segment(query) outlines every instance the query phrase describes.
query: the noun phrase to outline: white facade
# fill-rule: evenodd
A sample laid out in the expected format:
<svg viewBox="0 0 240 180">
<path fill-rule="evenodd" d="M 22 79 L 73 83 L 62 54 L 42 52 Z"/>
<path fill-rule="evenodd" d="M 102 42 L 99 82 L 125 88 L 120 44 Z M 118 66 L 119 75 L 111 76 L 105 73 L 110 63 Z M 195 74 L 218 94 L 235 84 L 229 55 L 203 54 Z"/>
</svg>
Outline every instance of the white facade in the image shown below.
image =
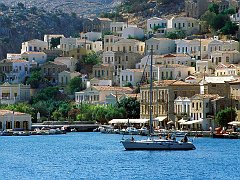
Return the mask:
<svg viewBox="0 0 240 180">
<path fill-rule="evenodd" d="M 81 39 L 85 39 L 91 41 L 96 41 L 101 39 L 102 35 L 102 33 L 100 32 L 87 32 L 85 33 L 80 33 L 80 37 Z"/>
<path fill-rule="evenodd" d="M 60 43 L 61 50 L 62 50 L 64 54 L 69 51 L 74 49 L 83 47 L 84 48 L 87 50 L 92 50 L 96 52 L 102 50 L 102 41 L 95 41 L 95 42 L 87 40 L 88 39 L 75 38 L 71 38 L 71 37 L 69 38 L 61 38 Z"/>
<path fill-rule="evenodd" d="M 70 72 L 74 72 L 76 70 L 76 66 L 77 60 L 75 58 L 69 57 L 58 57 L 54 59 L 54 62 L 59 62 L 64 64 L 67 65 L 67 69 L 68 68 Z"/>
<path fill-rule="evenodd" d="M 145 45 L 145 43 L 134 39 L 122 39 L 118 41 L 113 44 L 113 51 L 118 51 L 125 52 L 129 53 L 130 52 L 142 54 L 144 53 Z"/>
<path fill-rule="evenodd" d="M 130 27 L 129 26 L 127 22 L 111 22 L 110 25 L 110 31 L 117 36 L 121 37 L 123 32 L 123 29 L 128 28 L 126 27 Z"/>
<path fill-rule="evenodd" d="M 7 59 L 12 60 L 14 60 L 21 59 L 21 54 L 7 53 Z"/>
<path fill-rule="evenodd" d="M 228 51 L 228 50 L 226 51 L 218 51 L 212 52 L 210 56 L 211 62 L 212 65 L 215 66 L 222 63 L 225 64 L 238 64 L 240 61 L 240 52 L 236 50 L 232 51 Z"/>
<path fill-rule="evenodd" d="M 151 48 L 153 50 L 153 54 L 157 54 L 159 55 L 163 54 L 174 53 L 175 51 L 175 41 L 171 39 L 165 38 L 151 38 L 145 41 L 146 45 L 146 51 L 150 53 Z"/>
<path fill-rule="evenodd" d="M 141 81 L 143 74 L 143 69 L 124 69 L 126 70 L 121 70 L 120 75 L 120 85 L 121 87 L 127 85 L 129 83 L 130 83 L 134 86 L 135 86 Z"/>
<path fill-rule="evenodd" d="M 178 39 L 176 41 L 175 39 L 176 47 L 176 53 L 179 54 L 188 54 L 195 57 L 195 59 L 200 59 L 201 50 L 200 43 L 201 45 L 200 40 L 196 39 L 192 40 Z"/>
<path fill-rule="evenodd" d="M 193 34 L 199 32 L 200 27 L 199 25 L 199 21 L 196 19 L 189 17 L 172 17 L 172 18 L 168 20 L 168 24 L 167 27 L 168 29 L 181 30 L 185 31 L 187 35 Z"/>
<path fill-rule="evenodd" d="M 91 86 L 112 86 L 112 80 L 100 80 L 96 78 L 94 78 L 90 80 L 89 83 Z"/>
<path fill-rule="evenodd" d="M 167 54 L 163 55 L 153 55 L 153 64 L 160 64 L 164 65 L 169 64 L 179 64 L 188 66 L 192 66 L 194 65 L 196 61 L 189 56 L 190 55 L 184 54 Z M 150 65 L 150 55 L 147 55 L 142 58 L 140 63 L 137 64 L 136 68 L 140 69 L 145 67 L 146 64 Z"/>
<path fill-rule="evenodd" d="M 8 110 L 0 110 L 0 129 L 1 131 L 10 129 L 19 130 L 31 130 L 32 121 L 31 120 L 31 116 L 32 115 L 19 112 L 16 112 Z"/>
<path fill-rule="evenodd" d="M 48 48 L 49 50 L 51 46 L 51 42 L 52 38 L 62 38 L 65 36 L 63 35 L 62 35 L 58 34 L 60 35 L 56 34 L 47 34 L 45 35 L 44 36 L 44 42 L 47 42 L 48 44 Z"/>
<path fill-rule="evenodd" d="M 91 49 L 92 51 L 97 52 L 102 51 L 103 50 L 103 46 L 102 41 L 94 41 L 93 43 L 92 41 Z"/>
<path fill-rule="evenodd" d="M 24 79 L 30 75 L 30 62 L 25 60 L 3 60 L 1 63 L 2 68 L 6 68 L 4 69 L 6 70 L 7 66 L 10 67 L 10 70 L 6 71 L 3 71 L 5 73 L 6 77 L 6 82 L 13 83 L 18 83 L 16 84 L 22 83 Z"/>
<path fill-rule="evenodd" d="M 48 49 L 48 43 L 37 39 L 32 39 L 34 40 L 27 41 L 22 43 L 21 54 L 23 54 L 25 52 L 31 51 L 40 52 L 44 50 Z"/>
<path fill-rule="evenodd" d="M 149 33 L 153 33 L 154 31 L 154 27 L 165 28 L 167 27 L 168 20 L 166 19 L 155 17 L 148 19 L 147 22 L 147 32 Z"/>
<path fill-rule="evenodd" d="M 215 76 L 236 76 L 237 74 L 237 66 L 232 64 L 224 65 L 226 64 L 219 64 L 215 69 Z"/>
<path fill-rule="evenodd" d="M 203 73 L 210 74 L 211 70 L 210 72 L 209 65 L 209 61 L 197 60 L 196 63 L 196 72 L 201 73 Z"/>
<path fill-rule="evenodd" d="M 195 68 L 193 67 L 185 66 L 183 65 L 173 64 L 171 65 L 153 65 L 153 67 L 157 69 L 157 79 L 158 81 L 163 80 L 169 80 L 167 79 L 174 80 L 183 80 L 190 75 L 195 73 Z"/>
<path fill-rule="evenodd" d="M 143 39 L 144 37 L 144 30 L 140 28 L 136 27 L 128 27 L 124 29 L 123 29 L 122 33 L 122 37 L 126 39 L 129 38 L 139 39 Z"/>
<path fill-rule="evenodd" d="M 43 52 L 24 52 L 21 56 L 21 58 L 26 60 L 32 63 L 32 62 L 36 62 L 38 64 L 42 64 L 46 62 L 47 60 L 47 54 L 46 54 Z"/>
<path fill-rule="evenodd" d="M 124 38 L 113 35 L 105 35 L 104 38 L 104 49 L 103 47 L 104 51 L 113 51 L 113 47 L 114 43 L 115 43 L 120 40 Z"/>
<path fill-rule="evenodd" d="M 174 101 L 174 113 L 178 114 L 176 115 L 187 114 L 189 116 L 191 113 L 191 100 L 187 97 L 177 97 Z"/>
</svg>

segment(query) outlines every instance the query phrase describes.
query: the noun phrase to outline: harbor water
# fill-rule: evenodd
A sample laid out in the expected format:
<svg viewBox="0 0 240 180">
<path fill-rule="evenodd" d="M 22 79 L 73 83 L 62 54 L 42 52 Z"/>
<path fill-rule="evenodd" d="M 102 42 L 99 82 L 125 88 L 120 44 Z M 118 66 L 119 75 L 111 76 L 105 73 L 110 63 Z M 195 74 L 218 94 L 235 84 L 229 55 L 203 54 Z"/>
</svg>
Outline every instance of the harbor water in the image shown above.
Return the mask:
<svg viewBox="0 0 240 180">
<path fill-rule="evenodd" d="M 8 180 L 17 179 L 21 180 L 36 179 L 116 179 L 192 179 L 196 180 L 207 179 L 240 179 L 240 140 L 230 139 L 195 138 L 194 143 L 197 150 L 187 151 L 125 151 L 120 141 L 122 137 L 121 135 L 113 134 L 89 133 L 70 133 L 63 135 L 37 136 L 25 136 L 0 137 L 0 152 L 1 156 L 0 171 L 0 179 Z M 136 138 L 147 138 L 138 136 Z"/>
</svg>

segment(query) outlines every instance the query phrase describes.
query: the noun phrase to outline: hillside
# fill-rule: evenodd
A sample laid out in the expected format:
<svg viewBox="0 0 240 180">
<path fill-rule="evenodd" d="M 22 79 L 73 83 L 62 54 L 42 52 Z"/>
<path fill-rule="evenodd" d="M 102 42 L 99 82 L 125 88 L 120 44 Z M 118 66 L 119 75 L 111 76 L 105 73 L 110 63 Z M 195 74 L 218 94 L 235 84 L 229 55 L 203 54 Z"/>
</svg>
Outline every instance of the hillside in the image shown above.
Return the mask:
<svg viewBox="0 0 240 180">
<path fill-rule="evenodd" d="M 136 23 L 140 25 L 147 19 L 155 16 L 158 17 L 165 17 L 183 13 L 184 11 L 184 0 L 154 0 L 156 1 L 148 0 L 123 0 L 125 1 L 115 8 L 115 11 L 126 19 L 131 23 Z"/>
<path fill-rule="evenodd" d="M 121 0 L 26 0 L 1 0 L 1 3 L 3 3 L 9 6 L 13 6 L 12 5 L 16 6 L 19 2 L 23 3 L 27 7 L 31 7 L 36 6 L 34 7 L 42 8 L 47 11 L 51 11 L 60 10 L 66 13 L 70 13 L 71 15 L 72 11 L 78 15 L 83 15 L 87 16 L 101 12 L 111 11 L 112 7 L 116 6 L 120 1 Z"/>
<path fill-rule="evenodd" d="M 22 5 L 11 7 L 6 6 L 0 3 L 0 58 L 4 58 L 7 52 L 18 53 L 20 52 L 21 44 L 24 40 L 25 41 L 36 38 L 43 39 L 44 34 L 63 34 L 66 36 L 73 36 L 79 33 L 82 29 L 82 20 L 74 14 L 70 15 L 69 14 L 58 11 L 51 13 L 35 7 L 30 8 L 26 8 Z"/>
</svg>

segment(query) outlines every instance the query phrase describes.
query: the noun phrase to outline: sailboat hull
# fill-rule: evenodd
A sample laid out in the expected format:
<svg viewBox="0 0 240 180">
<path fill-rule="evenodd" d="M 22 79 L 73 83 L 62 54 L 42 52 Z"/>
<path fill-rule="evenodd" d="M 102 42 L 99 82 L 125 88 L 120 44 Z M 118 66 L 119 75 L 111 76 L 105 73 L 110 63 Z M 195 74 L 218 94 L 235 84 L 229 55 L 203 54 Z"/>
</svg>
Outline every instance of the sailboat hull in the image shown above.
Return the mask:
<svg viewBox="0 0 240 180">
<path fill-rule="evenodd" d="M 169 141 L 167 139 L 166 141 L 162 140 L 149 140 L 135 141 L 123 140 L 121 142 L 126 150 L 194 150 L 196 149 L 194 145 L 190 142 Z"/>
</svg>

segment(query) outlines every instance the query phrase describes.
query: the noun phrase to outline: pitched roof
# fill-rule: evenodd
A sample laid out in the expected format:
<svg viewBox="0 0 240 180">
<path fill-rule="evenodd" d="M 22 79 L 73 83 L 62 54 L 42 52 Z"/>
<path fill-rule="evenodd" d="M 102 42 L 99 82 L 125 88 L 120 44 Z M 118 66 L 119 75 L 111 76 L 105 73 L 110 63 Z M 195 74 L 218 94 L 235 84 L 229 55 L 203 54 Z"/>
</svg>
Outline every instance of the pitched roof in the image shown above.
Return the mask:
<svg viewBox="0 0 240 180">
<path fill-rule="evenodd" d="M 216 99 L 223 98 L 217 94 L 195 94 L 195 95 L 191 97 L 191 99 L 195 99 L 199 98 L 203 99 L 208 98 L 214 100 L 212 99 Z"/>
<path fill-rule="evenodd" d="M 133 90 L 129 87 L 118 87 L 104 86 L 91 86 L 97 90 L 102 91 L 112 91 L 127 92 L 132 92 Z"/>
<path fill-rule="evenodd" d="M 11 113 L 11 114 L 14 113 L 14 115 L 25 115 L 25 113 L 18 112 L 7 110 L 0 110 L 0 114 L 1 116 L 4 115 Z"/>
</svg>

